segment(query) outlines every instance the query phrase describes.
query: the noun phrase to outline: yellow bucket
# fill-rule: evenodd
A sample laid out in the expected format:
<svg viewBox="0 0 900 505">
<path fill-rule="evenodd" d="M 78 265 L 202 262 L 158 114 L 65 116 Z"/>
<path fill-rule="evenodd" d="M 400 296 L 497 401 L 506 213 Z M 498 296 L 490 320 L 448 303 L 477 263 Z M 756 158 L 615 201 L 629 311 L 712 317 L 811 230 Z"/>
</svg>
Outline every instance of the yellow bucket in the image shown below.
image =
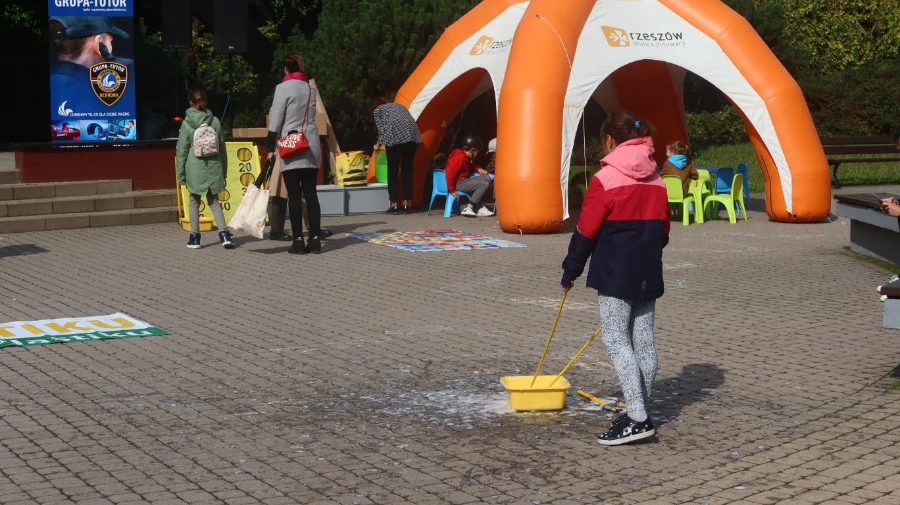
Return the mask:
<svg viewBox="0 0 900 505">
<path fill-rule="evenodd" d="M 558 381 L 556 375 L 538 376 L 532 388 L 533 376 L 509 376 L 501 378 L 501 382 L 507 391 L 511 407 L 517 411 L 555 411 L 564 409 L 567 391 L 570 387 L 570 383 L 562 376 Z M 549 386 L 556 379 L 555 385 Z"/>
</svg>

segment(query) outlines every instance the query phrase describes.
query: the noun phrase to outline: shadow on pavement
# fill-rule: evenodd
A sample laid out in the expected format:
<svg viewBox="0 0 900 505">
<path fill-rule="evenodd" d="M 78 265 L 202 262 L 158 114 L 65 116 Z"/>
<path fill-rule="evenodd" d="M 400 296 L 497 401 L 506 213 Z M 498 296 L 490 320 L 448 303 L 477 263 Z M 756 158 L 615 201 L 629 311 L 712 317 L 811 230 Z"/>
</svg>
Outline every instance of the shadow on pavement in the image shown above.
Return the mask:
<svg viewBox="0 0 900 505">
<path fill-rule="evenodd" d="M 725 372 L 715 364 L 690 364 L 684 366 L 680 375 L 663 382 L 657 382 L 648 410 L 652 412 L 658 410 L 667 421 L 657 423 L 663 425 L 676 419 L 684 409 L 696 403 L 702 402 L 712 394 L 725 382 Z M 660 403 L 653 403 L 655 400 L 664 400 Z"/>
<path fill-rule="evenodd" d="M 333 232 L 333 236 L 322 241 L 323 245 L 322 254 L 342 249 L 354 243 L 365 244 L 363 240 L 351 239 L 345 235 L 351 233 L 361 228 L 379 225 L 386 225 L 387 223 L 382 221 L 374 222 L 347 224 L 335 226 L 328 226 L 324 227 Z M 251 252 L 259 253 L 267 255 L 285 253 L 290 247 L 290 242 L 270 242 L 265 239 L 260 240 L 253 237 L 245 236 L 235 237 L 234 242 L 237 247 L 256 242 L 266 242 L 279 245 L 262 249 L 252 249 Z M 368 233 L 392 233 L 397 230 L 392 229 L 381 229 L 367 232 Z"/>
<path fill-rule="evenodd" d="M 0 247 L 0 259 L 5 258 L 22 256 L 50 252 L 49 250 L 34 244 L 19 244 L 17 245 L 13 245 Z"/>
</svg>

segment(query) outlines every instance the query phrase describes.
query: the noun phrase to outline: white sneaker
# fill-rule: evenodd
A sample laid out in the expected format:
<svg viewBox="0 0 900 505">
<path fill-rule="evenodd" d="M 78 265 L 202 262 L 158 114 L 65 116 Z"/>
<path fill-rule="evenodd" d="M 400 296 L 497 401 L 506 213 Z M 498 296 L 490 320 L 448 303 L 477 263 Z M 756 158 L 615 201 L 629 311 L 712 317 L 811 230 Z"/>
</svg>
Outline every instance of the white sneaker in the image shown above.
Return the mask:
<svg viewBox="0 0 900 505">
<path fill-rule="evenodd" d="M 460 211 L 462 216 L 471 217 L 477 217 L 478 215 L 474 210 L 471 205 Z"/>
<path fill-rule="evenodd" d="M 490 217 L 495 215 L 494 212 L 489 209 L 485 206 L 483 206 L 478 210 L 477 215 L 479 217 Z"/>
</svg>

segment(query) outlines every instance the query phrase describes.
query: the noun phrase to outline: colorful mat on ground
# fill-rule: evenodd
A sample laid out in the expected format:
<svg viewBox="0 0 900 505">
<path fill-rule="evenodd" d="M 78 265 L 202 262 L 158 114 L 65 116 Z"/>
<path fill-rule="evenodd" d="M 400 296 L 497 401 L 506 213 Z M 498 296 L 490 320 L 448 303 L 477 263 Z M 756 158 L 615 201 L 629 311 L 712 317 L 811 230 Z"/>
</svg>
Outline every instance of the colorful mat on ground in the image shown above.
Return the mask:
<svg viewBox="0 0 900 505">
<path fill-rule="evenodd" d="M 523 248 L 527 246 L 523 243 L 508 241 L 455 230 L 428 230 L 419 232 L 398 232 L 387 234 L 376 233 L 370 234 L 348 234 L 349 237 L 378 244 L 414 252 L 449 251 L 460 250 L 494 249 L 509 248 Z"/>
</svg>

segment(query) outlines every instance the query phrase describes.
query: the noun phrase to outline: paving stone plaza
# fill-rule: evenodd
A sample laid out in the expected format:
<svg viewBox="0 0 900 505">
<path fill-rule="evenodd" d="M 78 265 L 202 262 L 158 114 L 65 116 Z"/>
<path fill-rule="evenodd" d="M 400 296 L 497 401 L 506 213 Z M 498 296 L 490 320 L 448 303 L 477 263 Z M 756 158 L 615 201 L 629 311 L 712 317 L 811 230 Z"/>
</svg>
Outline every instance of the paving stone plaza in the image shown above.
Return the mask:
<svg viewBox="0 0 900 505">
<path fill-rule="evenodd" d="M 815 225 L 783 225 L 752 211 L 750 222 L 675 226 L 664 258 L 667 292 L 657 307 L 656 335 L 661 365 L 650 413 L 661 425 L 651 441 L 614 448 L 599 447 L 595 437 L 608 427 L 608 415 L 574 394 L 577 388 L 602 398 L 619 394 L 617 382 L 602 343 L 597 341 L 565 376 L 573 385 L 563 412 L 517 414 L 510 410 L 499 377 L 533 373 L 560 301 L 559 279 L 569 234 L 518 237 L 502 233 L 493 219 L 374 215 L 324 219 L 335 233 L 320 256 L 286 255 L 286 244 L 237 237 L 237 250 L 224 251 L 207 232 L 201 251 L 185 249 L 186 233 L 169 224 L 0 235 L 0 318 L 5 322 L 124 313 L 172 333 L 166 336 L 0 348 L 0 503 L 7 504 L 464 504 L 726 504 L 900 504 L 900 392 L 898 332 L 881 329 L 881 306 L 874 288 L 891 278 L 889 272 L 849 254 L 849 223 L 842 219 Z M 349 238 L 345 234 L 420 230 L 452 228 L 525 243 L 525 248 L 414 253 Z M 598 325 L 595 295 L 582 282 L 571 292 L 545 366 L 548 373 L 561 369 Z"/>
</svg>

